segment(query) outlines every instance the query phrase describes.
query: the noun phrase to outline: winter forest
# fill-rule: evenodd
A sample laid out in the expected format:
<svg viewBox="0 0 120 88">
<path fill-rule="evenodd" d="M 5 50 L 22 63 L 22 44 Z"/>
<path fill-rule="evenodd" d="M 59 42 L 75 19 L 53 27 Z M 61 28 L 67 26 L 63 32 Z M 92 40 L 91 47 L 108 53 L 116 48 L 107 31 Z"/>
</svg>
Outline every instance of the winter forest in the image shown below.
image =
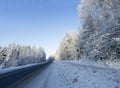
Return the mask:
<svg viewBox="0 0 120 88">
<path fill-rule="evenodd" d="M 79 33 L 73 32 L 67 32 L 60 44 L 60 45 L 54 55 L 56 61 L 67 60 L 73 60 L 88 59 L 97 61 L 102 60 L 106 62 L 120 62 L 120 0 L 81 0 L 79 5 L 78 8 L 79 21 L 80 21 Z M 27 46 L 23 46 L 14 44 L 11 44 L 5 47 L 0 47 L 0 68 L 4 68 L 20 66 L 33 63 L 40 63 L 46 61 L 46 54 L 43 48 L 39 48 Z"/>
<path fill-rule="evenodd" d="M 80 19 L 81 28 L 79 29 L 79 33 L 71 32 L 66 33 L 66 34 L 62 42 L 61 43 L 59 48 L 56 53 L 56 56 L 55 56 L 57 60 L 71 60 L 88 59 L 97 61 L 100 60 L 114 62 L 119 62 L 120 60 L 120 0 L 81 0 L 81 1 L 78 7 L 79 21 Z"/>
<path fill-rule="evenodd" d="M 46 55 L 45 51 L 41 47 L 37 49 L 34 45 L 33 47 L 28 46 L 24 46 L 13 44 L 9 44 L 8 46 L 4 47 L 0 47 L 0 68 L 2 68 L 15 67 L 20 66 L 34 63 L 38 63 L 45 62 L 46 60 Z"/>
</svg>

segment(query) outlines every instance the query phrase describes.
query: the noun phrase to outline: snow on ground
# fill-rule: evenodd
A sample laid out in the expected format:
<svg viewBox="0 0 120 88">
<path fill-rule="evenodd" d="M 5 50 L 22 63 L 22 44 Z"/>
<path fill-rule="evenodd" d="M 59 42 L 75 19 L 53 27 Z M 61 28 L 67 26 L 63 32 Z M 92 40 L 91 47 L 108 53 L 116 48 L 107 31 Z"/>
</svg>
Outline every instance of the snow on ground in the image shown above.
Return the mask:
<svg viewBox="0 0 120 88">
<path fill-rule="evenodd" d="M 0 69 L 0 75 L 3 74 L 8 73 L 6 72 L 11 72 L 17 70 L 29 67 L 37 65 L 44 64 L 45 62 L 41 63 L 35 63 L 22 66 L 14 67 L 6 68 L 4 69 Z"/>
<path fill-rule="evenodd" d="M 66 81 L 66 84 L 70 86 L 67 88 L 120 88 L 120 70 L 116 69 L 106 68 L 94 66 L 83 65 L 72 63 L 66 62 L 68 63 L 64 62 L 61 62 L 63 63 L 60 63 L 62 67 L 60 67 L 60 70 L 62 71 L 60 71 L 62 75 Z"/>
<path fill-rule="evenodd" d="M 78 60 L 64 61 L 62 62 L 68 62 L 76 64 L 84 65 L 91 66 L 95 66 L 100 67 L 109 68 L 120 69 L 120 61 L 116 62 L 106 61 L 98 60 L 98 61 L 86 59 L 80 59 L 78 62 Z"/>
<path fill-rule="evenodd" d="M 59 74 L 59 70 L 57 66 L 59 64 L 57 63 L 52 63 L 52 64 L 42 71 L 40 70 L 38 71 L 26 80 L 17 86 L 15 87 L 18 88 L 69 88 L 64 85 L 64 81 L 60 78 Z"/>
<path fill-rule="evenodd" d="M 86 61 L 81 61 L 77 62 L 73 61 L 63 61 L 59 62 L 53 62 L 52 64 L 42 71 L 38 71 L 36 75 L 35 73 L 33 76 L 26 80 L 17 87 L 15 88 L 120 88 L 120 69 L 110 68 L 105 64 L 101 62 L 99 63 L 101 64 L 94 63 L 96 62 L 90 62 L 89 64 L 89 61 L 85 62 Z"/>
</svg>

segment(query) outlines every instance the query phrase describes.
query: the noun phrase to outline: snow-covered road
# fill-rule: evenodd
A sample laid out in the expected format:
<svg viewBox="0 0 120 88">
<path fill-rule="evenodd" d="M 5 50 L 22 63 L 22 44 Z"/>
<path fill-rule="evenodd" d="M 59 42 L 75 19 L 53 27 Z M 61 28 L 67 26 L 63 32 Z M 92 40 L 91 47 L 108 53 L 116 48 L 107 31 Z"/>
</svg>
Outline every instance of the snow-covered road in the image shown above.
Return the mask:
<svg viewBox="0 0 120 88">
<path fill-rule="evenodd" d="M 55 62 L 42 71 L 38 71 L 28 79 L 26 80 L 16 87 L 17 88 L 120 88 L 120 70 L 118 69 L 108 68 L 92 66 L 78 64 L 66 62 Z"/>
<path fill-rule="evenodd" d="M 60 78 L 59 73 L 58 64 L 60 63 L 55 62 L 53 63 L 48 67 L 41 72 L 41 70 L 36 72 L 36 73 L 32 75 L 33 76 L 29 78 L 16 87 L 17 88 L 69 88 L 64 85 L 64 81 Z"/>
</svg>

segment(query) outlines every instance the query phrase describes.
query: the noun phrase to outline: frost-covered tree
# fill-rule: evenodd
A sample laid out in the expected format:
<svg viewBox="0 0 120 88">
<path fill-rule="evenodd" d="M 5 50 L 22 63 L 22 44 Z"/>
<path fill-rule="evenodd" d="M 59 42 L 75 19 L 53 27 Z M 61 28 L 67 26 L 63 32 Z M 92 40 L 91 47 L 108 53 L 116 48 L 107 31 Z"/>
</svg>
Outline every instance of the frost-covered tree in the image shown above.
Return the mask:
<svg viewBox="0 0 120 88">
<path fill-rule="evenodd" d="M 0 64 L 2 65 L 3 64 L 5 59 L 6 59 L 7 53 L 6 47 L 4 48 L 1 47 L 0 50 Z"/>
<path fill-rule="evenodd" d="M 78 8 L 79 12 L 80 24 L 81 22 L 82 27 L 80 31 L 79 38 L 79 47 L 81 59 L 82 58 L 87 56 L 89 58 L 98 60 L 99 59 L 103 60 L 104 59 L 112 59 L 112 60 L 116 59 L 120 59 L 120 8 L 120 0 L 81 0 L 81 2 Z"/>
<path fill-rule="evenodd" d="M 38 63 L 46 61 L 46 56 L 45 51 L 41 47 L 37 49 L 38 48 L 32 48 L 29 46 L 23 46 L 14 44 L 10 44 L 6 47 L 0 47 L 0 67 L 3 68 L 13 67 L 29 64 L 34 63 Z"/>
<path fill-rule="evenodd" d="M 96 30 L 102 32 L 107 32 L 114 31 L 114 29 L 112 30 L 111 28 L 115 27 L 116 29 L 116 27 L 119 28 L 120 24 L 119 26 L 120 22 L 120 12 L 119 7 L 120 9 L 120 3 L 119 5 L 120 1 L 118 0 L 81 0 L 81 2 L 78 8 L 79 12 L 80 21 L 83 29 L 94 30 Z"/>
<path fill-rule="evenodd" d="M 70 33 L 66 34 L 66 35 L 58 50 L 56 55 L 56 59 L 65 60 L 77 59 L 81 59 L 85 58 L 97 60 L 120 60 L 120 0 L 81 0 L 81 2 L 78 7 L 80 23 L 81 27 L 78 37 L 75 37 L 71 34 Z M 73 42 L 74 41 L 76 42 Z"/>
<path fill-rule="evenodd" d="M 70 60 L 77 59 L 77 56 L 79 51 L 77 49 L 77 43 L 76 42 L 78 37 L 77 33 L 73 32 L 70 32 L 66 33 L 66 34 L 62 42 L 61 43 L 59 48 L 57 52 L 56 53 L 55 58 L 58 60 Z"/>
</svg>

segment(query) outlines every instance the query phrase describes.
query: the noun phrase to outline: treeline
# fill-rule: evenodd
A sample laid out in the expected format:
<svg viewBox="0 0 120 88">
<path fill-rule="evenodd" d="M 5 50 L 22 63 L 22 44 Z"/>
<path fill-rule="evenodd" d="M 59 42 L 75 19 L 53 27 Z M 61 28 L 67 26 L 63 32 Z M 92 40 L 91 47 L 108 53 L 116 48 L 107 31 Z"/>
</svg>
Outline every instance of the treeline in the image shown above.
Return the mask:
<svg viewBox="0 0 120 88">
<path fill-rule="evenodd" d="M 32 47 L 28 46 L 24 46 L 13 44 L 9 44 L 8 46 L 4 47 L 0 47 L 0 68 L 4 68 L 13 67 L 25 65 L 35 63 L 40 63 L 46 61 L 46 54 L 44 50 L 42 49 L 44 48 L 39 47 L 41 48 L 37 48 L 34 46 Z"/>
<path fill-rule="evenodd" d="M 81 27 L 79 33 L 70 32 L 66 33 L 66 34 L 63 40 L 60 45 L 59 49 L 57 51 L 55 56 L 57 60 L 72 60 L 76 59 L 77 60 L 82 59 L 86 58 L 84 59 L 102 60 L 112 60 L 110 61 L 116 60 L 120 60 L 120 0 L 81 0 L 81 1 L 78 7 L 80 23 Z"/>
</svg>

